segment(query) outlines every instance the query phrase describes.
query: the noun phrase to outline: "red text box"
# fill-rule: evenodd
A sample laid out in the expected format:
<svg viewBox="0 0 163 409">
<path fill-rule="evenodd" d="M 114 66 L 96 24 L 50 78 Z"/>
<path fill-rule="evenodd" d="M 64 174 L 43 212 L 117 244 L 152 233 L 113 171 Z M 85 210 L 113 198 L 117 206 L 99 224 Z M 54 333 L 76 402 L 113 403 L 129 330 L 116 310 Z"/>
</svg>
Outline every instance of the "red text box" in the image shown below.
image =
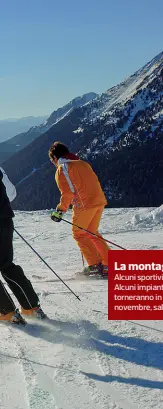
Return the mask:
<svg viewBox="0 0 163 409">
<path fill-rule="evenodd" d="M 108 255 L 108 320 L 163 320 L 163 250 L 109 250 Z"/>
</svg>

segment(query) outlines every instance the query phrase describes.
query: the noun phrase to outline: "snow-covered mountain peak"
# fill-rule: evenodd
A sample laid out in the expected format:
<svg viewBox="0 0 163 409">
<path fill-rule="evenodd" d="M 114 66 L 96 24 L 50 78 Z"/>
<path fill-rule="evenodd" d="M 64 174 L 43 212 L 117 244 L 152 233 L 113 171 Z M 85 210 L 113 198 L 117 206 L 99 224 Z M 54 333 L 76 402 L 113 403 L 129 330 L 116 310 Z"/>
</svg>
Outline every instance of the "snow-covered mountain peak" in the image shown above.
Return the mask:
<svg viewBox="0 0 163 409">
<path fill-rule="evenodd" d="M 56 140 L 60 140 L 81 157 L 90 162 L 99 176 L 110 204 L 111 199 L 113 205 L 123 205 L 142 206 L 160 205 L 162 201 L 162 178 L 160 177 L 162 170 L 163 144 L 162 136 L 163 132 L 163 53 L 159 53 L 154 59 L 121 83 L 88 102 L 85 96 L 76 99 L 73 106 L 72 101 L 66 106 L 53 113 L 34 142 L 11 161 L 5 162 L 5 169 L 12 177 L 15 184 L 23 180 L 19 188 L 19 197 L 15 205 L 28 210 L 48 208 L 54 200 L 54 188 L 52 174 L 53 170 L 50 166 L 47 153 L 50 145 Z M 49 187 L 52 197 L 44 192 L 44 186 Z M 33 168 L 38 169 L 33 176 Z M 58 191 L 55 194 L 56 199 Z"/>
<path fill-rule="evenodd" d="M 101 94 L 99 98 L 97 98 L 89 103 L 92 115 L 102 116 L 102 117 L 108 114 L 112 114 L 112 108 L 120 105 L 124 105 L 128 101 L 132 99 L 139 89 L 145 90 L 150 83 L 160 74 L 163 67 L 163 51 L 151 61 L 147 63 L 145 66 L 132 75 L 128 77 L 122 82 L 116 86 L 109 89 L 105 92 Z"/>
</svg>

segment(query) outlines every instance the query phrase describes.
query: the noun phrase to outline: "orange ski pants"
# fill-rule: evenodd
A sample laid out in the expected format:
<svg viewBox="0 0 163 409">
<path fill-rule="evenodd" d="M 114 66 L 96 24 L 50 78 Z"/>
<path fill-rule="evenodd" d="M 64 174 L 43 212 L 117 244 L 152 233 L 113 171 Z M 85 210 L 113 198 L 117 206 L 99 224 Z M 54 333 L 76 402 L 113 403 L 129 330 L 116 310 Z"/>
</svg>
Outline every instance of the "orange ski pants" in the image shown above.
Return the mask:
<svg viewBox="0 0 163 409">
<path fill-rule="evenodd" d="M 99 226 L 103 210 L 104 210 L 104 206 L 101 206 L 92 208 L 84 210 L 76 208 L 73 210 L 72 219 L 72 223 L 77 225 L 97 235 L 99 237 L 96 237 L 74 226 L 72 228 L 72 234 L 78 245 L 83 256 L 87 262 L 88 266 L 96 264 L 100 262 L 104 265 L 108 265 L 108 250 L 110 249 L 106 242 L 102 238 L 102 237 L 98 231 Z"/>
</svg>

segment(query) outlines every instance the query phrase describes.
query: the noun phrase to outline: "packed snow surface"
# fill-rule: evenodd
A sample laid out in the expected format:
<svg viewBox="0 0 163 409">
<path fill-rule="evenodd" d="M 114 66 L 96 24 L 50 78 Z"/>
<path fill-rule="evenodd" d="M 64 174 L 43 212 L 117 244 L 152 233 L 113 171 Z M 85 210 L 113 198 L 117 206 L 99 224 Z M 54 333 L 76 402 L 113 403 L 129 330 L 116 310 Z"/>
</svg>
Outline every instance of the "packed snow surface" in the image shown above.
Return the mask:
<svg viewBox="0 0 163 409">
<path fill-rule="evenodd" d="M 14 240 L 15 262 L 20 263 L 40 297 L 41 305 L 50 320 L 44 321 L 28 321 L 29 325 L 24 329 L 17 328 L 1 323 L 0 352 L 0 409 L 7 409 L 146 409 L 161 409 L 163 405 L 163 321 L 108 321 L 107 314 L 107 281 L 94 279 L 81 279 L 75 280 L 75 272 L 83 269 L 81 256 L 77 246 L 71 235 L 71 226 L 65 222 L 53 223 L 50 218 L 50 211 L 40 211 L 38 212 L 17 212 L 14 221 L 16 230 L 23 236 L 66 283 L 80 297 L 81 302 L 68 290 L 18 235 L 14 232 Z M 101 222 L 100 229 L 105 238 L 128 249 L 163 249 L 163 205 L 159 208 L 145 209 L 106 209 Z M 66 214 L 65 219 L 71 221 L 71 210 Z M 112 244 L 111 249 L 117 249 Z"/>
</svg>

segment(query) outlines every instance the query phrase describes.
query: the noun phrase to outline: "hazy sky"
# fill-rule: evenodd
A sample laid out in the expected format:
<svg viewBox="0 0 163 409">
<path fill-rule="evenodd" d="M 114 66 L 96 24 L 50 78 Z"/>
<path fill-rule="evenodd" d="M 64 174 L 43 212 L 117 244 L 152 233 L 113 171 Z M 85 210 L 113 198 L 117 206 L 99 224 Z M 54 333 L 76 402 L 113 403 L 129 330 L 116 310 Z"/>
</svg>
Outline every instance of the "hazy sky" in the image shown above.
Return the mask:
<svg viewBox="0 0 163 409">
<path fill-rule="evenodd" d="M 163 50 L 163 0 L 0 0 L 0 119 L 33 115 L 49 114 L 75 97 L 91 91 L 102 93 L 110 87 L 118 83 L 141 67 Z"/>
</svg>

